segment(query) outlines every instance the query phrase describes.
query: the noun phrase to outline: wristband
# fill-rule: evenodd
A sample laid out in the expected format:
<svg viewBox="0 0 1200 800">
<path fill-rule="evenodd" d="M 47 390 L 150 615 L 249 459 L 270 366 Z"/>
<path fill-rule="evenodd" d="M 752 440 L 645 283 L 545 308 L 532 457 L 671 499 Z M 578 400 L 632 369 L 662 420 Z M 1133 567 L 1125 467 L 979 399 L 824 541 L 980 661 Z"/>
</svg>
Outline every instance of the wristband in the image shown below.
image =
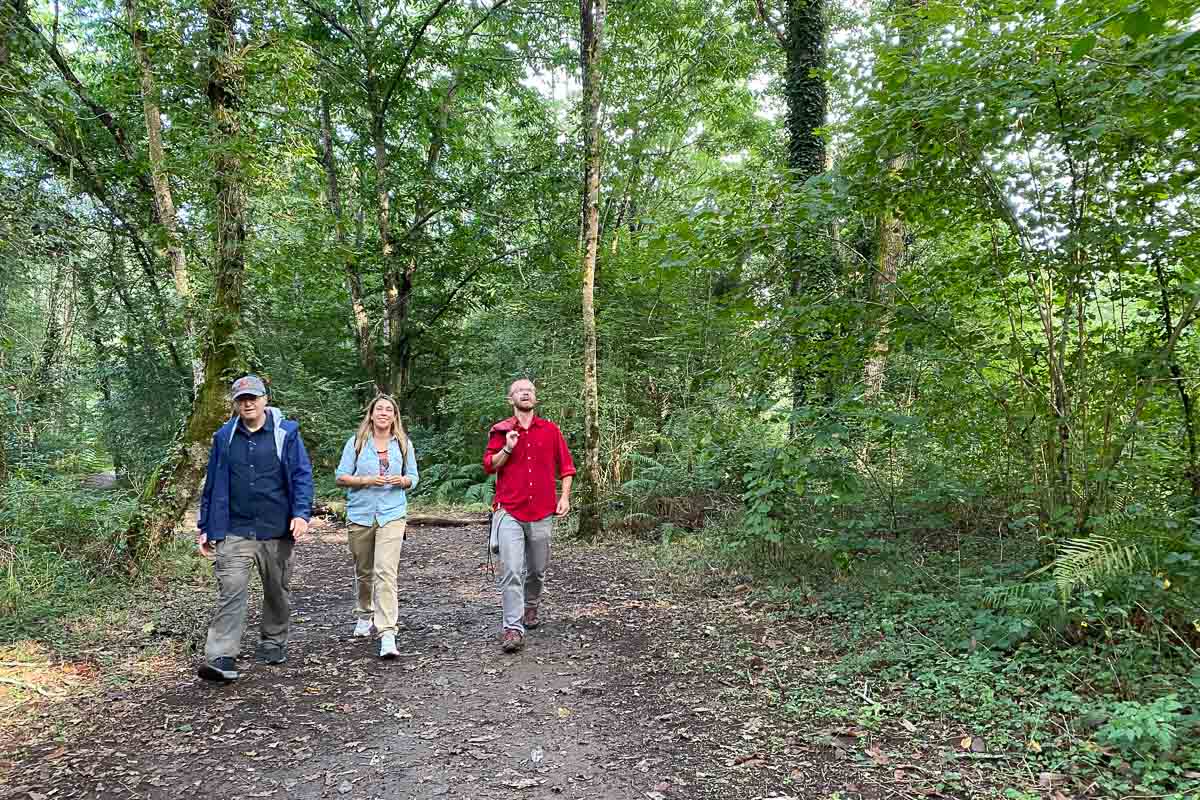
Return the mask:
<svg viewBox="0 0 1200 800">
<path fill-rule="evenodd" d="M 502 448 L 503 452 L 507 454 L 512 454 L 513 450 L 510 449 L 506 447 Z"/>
</svg>

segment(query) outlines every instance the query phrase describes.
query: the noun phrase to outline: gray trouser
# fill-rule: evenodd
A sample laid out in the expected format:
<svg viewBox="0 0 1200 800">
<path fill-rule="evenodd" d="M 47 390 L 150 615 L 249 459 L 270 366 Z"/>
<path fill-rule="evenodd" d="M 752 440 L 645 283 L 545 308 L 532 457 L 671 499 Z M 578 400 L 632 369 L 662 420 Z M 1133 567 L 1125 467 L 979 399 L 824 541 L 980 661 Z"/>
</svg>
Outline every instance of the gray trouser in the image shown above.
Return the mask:
<svg viewBox="0 0 1200 800">
<path fill-rule="evenodd" d="M 492 519 L 499 545 L 499 559 L 503 568 L 498 583 L 502 596 L 503 628 L 524 632 L 522 618 L 525 606 L 537 607 L 543 590 L 545 572 L 549 557 L 554 517 L 550 516 L 534 522 L 521 522 L 499 508 Z"/>
<path fill-rule="evenodd" d="M 260 626 L 260 637 L 263 642 L 284 646 L 287 642 L 290 618 L 289 586 L 291 574 L 291 556 L 294 542 L 290 539 L 257 540 L 233 536 L 217 542 L 214 573 L 218 581 L 218 604 L 208 630 L 205 653 L 208 660 L 226 656 L 238 656 L 247 611 L 248 585 L 251 567 L 256 567 L 263 587 L 263 599 Z"/>
</svg>

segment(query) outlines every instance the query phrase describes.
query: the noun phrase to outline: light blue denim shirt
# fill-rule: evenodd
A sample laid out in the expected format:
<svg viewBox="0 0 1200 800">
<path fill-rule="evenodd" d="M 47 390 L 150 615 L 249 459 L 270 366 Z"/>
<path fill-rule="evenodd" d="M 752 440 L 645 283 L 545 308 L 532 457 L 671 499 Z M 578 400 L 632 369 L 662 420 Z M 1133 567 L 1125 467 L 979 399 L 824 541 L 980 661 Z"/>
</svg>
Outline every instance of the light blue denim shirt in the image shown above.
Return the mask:
<svg viewBox="0 0 1200 800">
<path fill-rule="evenodd" d="M 383 525 L 406 516 L 406 490 L 396 486 L 372 486 L 347 489 L 347 517 L 352 523 L 369 526 L 377 523 Z M 335 473 L 338 478 L 344 475 L 363 476 L 380 475 L 380 461 L 371 440 L 365 443 L 361 453 L 356 458 L 354 437 L 351 436 L 344 447 L 341 459 Z M 395 476 L 404 475 L 412 480 L 412 487 L 416 486 L 419 478 L 414 447 L 409 439 L 405 467 L 401 471 L 401 457 L 399 444 L 394 438 L 389 441 L 389 466 L 385 474 Z"/>
</svg>

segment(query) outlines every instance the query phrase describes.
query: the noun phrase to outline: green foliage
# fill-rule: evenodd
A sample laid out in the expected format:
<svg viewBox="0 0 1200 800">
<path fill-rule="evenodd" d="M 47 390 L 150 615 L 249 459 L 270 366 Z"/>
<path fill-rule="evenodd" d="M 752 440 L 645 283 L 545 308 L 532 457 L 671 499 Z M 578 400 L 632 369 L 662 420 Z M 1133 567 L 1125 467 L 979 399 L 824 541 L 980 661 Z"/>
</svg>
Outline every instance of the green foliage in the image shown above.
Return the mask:
<svg viewBox="0 0 1200 800">
<path fill-rule="evenodd" d="M 834 637 L 833 661 L 819 665 L 820 682 L 795 682 L 780 700 L 802 719 L 852 720 L 868 729 L 886 732 L 903 724 L 948 723 L 985 740 L 990 752 L 1004 752 L 1025 762 L 1010 778 L 1012 785 L 1023 785 L 1022 771 L 1065 772 L 1095 784 L 1104 796 L 1148 793 L 1183 799 L 1200 789 L 1192 766 L 1200 757 L 1200 721 L 1193 712 L 1200 702 L 1200 678 L 1191 644 L 1167 630 L 1163 622 L 1122 613 L 1134 605 L 1117 593 L 1077 592 L 1073 607 L 1061 606 L 1053 579 L 1040 582 L 1040 604 L 1016 603 L 993 609 L 981 604 L 987 587 L 1026 568 L 1040 548 L 1027 538 L 1011 541 L 1012 554 L 1001 561 L 986 537 L 965 537 L 957 547 L 927 548 L 920 564 L 895 557 L 917 545 L 913 541 L 861 559 L 850 579 L 829 581 L 831 568 L 818 561 L 803 582 L 818 589 L 801 591 L 780 587 L 774 599 L 788 602 L 787 615 L 820 626 Z"/>
<path fill-rule="evenodd" d="M 1178 700 L 1174 693 L 1156 699 L 1149 703 L 1130 701 L 1113 704 L 1108 720 L 1096 732 L 1096 740 L 1102 744 L 1109 744 L 1130 755 L 1147 756 L 1170 753 L 1176 746 L 1181 725 L 1185 718 L 1181 712 L 1186 708 Z"/>
<path fill-rule="evenodd" d="M 53 617 L 84 602 L 98 599 L 90 595 L 118 583 L 123 572 L 125 542 L 122 534 L 136 507 L 131 494 L 80 489 L 77 477 L 50 478 L 31 472 L 14 475 L 0 490 L 0 616 L 7 621 L 0 629 L 0 637 L 8 637 L 38 618 Z"/>
<path fill-rule="evenodd" d="M 443 506 L 457 504 L 480 505 L 490 505 L 494 495 L 495 476 L 486 476 L 480 464 L 461 466 L 446 464 L 432 464 L 422 468 L 420 483 L 412 495 L 423 503 Z"/>
<path fill-rule="evenodd" d="M 1093 585 L 1110 576 L 1117 575 L 1127 575 L 1133 572 L 1138 562 L 1137 548 L 1132 545 L 1122 545 L 1106 537 L 1095 536 L 1089 539 L 1069 539 L 1061 543 L 1059 553 L 1054 562 L 1054 573 L 1057 586 L 1063 597 L 1067 598 L 1075 587 L 1082 585 Z"/>
</svg>

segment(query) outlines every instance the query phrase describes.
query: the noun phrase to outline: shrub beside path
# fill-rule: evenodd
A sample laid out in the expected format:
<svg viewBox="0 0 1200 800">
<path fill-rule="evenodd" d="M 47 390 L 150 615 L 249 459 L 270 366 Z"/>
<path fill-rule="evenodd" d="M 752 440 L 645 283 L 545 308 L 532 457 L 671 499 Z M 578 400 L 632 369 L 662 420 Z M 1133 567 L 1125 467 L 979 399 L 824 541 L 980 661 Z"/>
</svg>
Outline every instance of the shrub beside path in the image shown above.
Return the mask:
<svg viewBox="0 0 1200 800">
<path fill-rule="evenodd" d="M 499 652 L 499 602 L 483 557 L 483 526 L 412 527 L 401 564 L 401 658 L 378 661 L 375 644 L 352 639 L 351 565 L 342 528 L 325 523 L 298 546 L 294 581 L 294 623 L 288 663 L 274 668 L 242 658 L 243 678 L 231 685 L 211 686 L 195 678 L 196 649 L 212 600 L 211 586 L 197 584 L 158 625 L 184 628 L 166 633 L 186 640 L 126 685 L 117 685 L 105 668 L 82 669 L 91 678 L 61 700 L 37 699 L 0 732 L 0 797 L 39 800 L 82 797 L 193 798 L 594 798 L 864 798 L 940 796 L 915 765 L 907 774 L 879 750 L 888 742 L 788 714 L 781 702 L 793 680 L 815 676 L 826 636 L 753 599 L 745 581 L 710 569 L 685 578 L 663 572 L 631 547 L 555 545 L 543 611 L 545 622 L 518 655 Z M 141 658 L 131 638 L 114 631 L 118 660 Z M 253 608 L 242 650 L 253 654 L 258 610 Z"/>
</svg>

